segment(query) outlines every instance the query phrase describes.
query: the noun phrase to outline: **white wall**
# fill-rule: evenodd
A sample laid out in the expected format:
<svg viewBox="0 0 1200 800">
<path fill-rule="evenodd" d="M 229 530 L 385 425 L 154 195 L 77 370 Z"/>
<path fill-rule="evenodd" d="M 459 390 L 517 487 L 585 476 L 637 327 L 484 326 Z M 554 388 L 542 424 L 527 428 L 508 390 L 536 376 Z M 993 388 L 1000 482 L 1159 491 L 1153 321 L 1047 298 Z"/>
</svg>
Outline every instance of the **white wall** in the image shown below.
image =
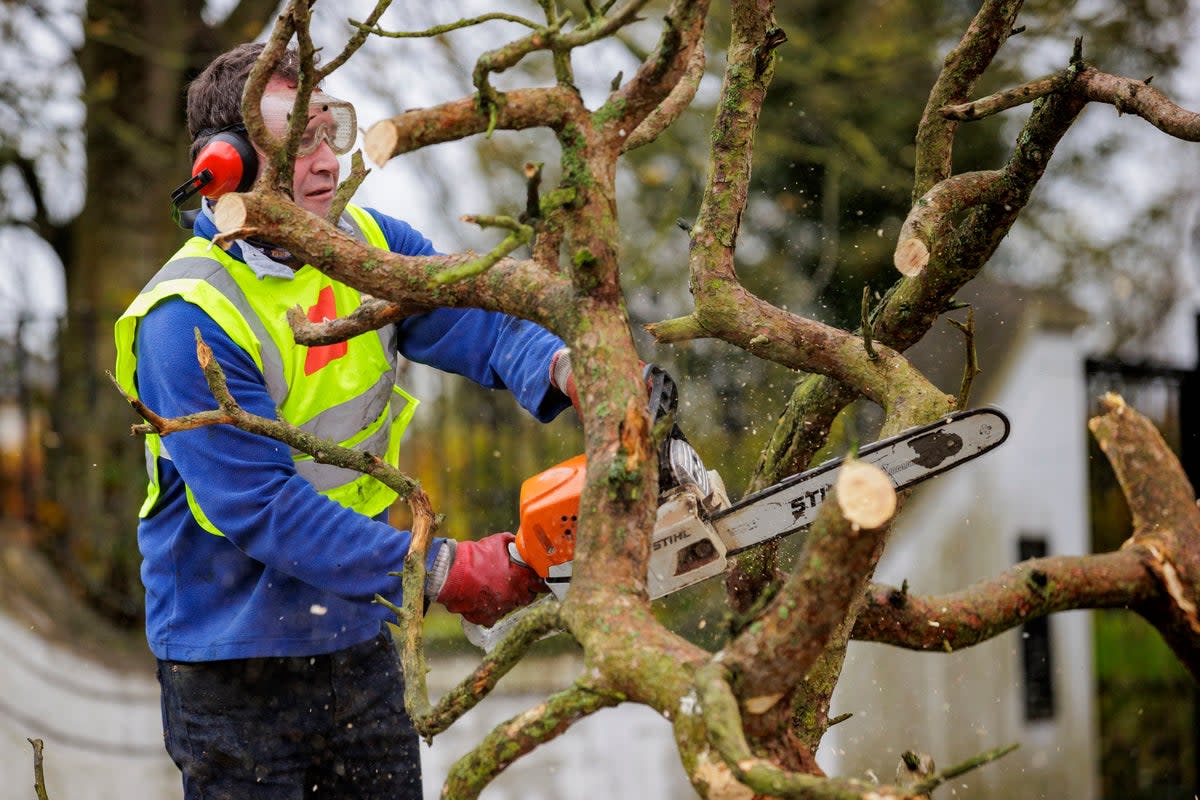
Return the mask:
<svg viewBox="0 0 1200 800">
<path fill-rule="evenodd" d="M 1025 722 L 1019 629 L 959 653 L 916 653 L 879 645 L 852 643 L 843 679 L 834 697 L 832 715 L 851 711 L 855 716 L 831 730 L 819 757 L 824 767 L 846 775 L 872 770 L 883 780 L 891 780 L 901 752 L 913 749 L 931 754 L 942 768 L 994 747 L 1020 741 L 1019 751 L 953 782 L 949 793 L 976 798 L 1092 798 L 1098 796 L 1096 732 L 1090 615 L 1076 611 L 1049 619 L 1056 713 L 1049 721 Z M 977 580 L 997 574 L 1018 561 L 1018 539 L 1023 535 L 1046 536 L 1050 555 L 1088 553 L 1085 398 L 1083 360 L 1073 337 L 1061 331 L 1026 330 L 1012 350 L 1006 373 L 991 382 L 1001 393 L 985 400 L 1004 409 L 1013 424 L 1010 439 L 996 451 L 918 487 L 900 520 L 893 542 L 876 572 L 878 581 L 898 586 L 907 578 L 912 594 L 936 594 L 962 588 Z"/>
<path fill-rule="evenodd" d="M 0 800 L 29 800 L 34 796 L 33 754 L 27 738 L 44 739 L 47 790 L 53 800 L 163 800 L 182 797 L 178 772 L 163 748 L 157 684 L 149 669 L 118 673 L 44 640 L 35 632 L 0 613 L 0 783 Z M 675 751 L 669 723 L 645 707 L 625 705 L 605 710 L 576 724 L 568 733 L 516 763 L 483 793 L 484 800 L 595 800 L 619 797 L 679 798 L 693 796 Z M 519 682 L 506 678 L 500 685 L 514 688 L 491 696 L 423 750 L 426 798 L 437 798 L 449 766 L 496 725 L 537 704 L 545 695 L 532 692 L 528 678 Z M 568 685 L 579 665 L 572 661 L 524 666 L 554 688 Z M 431 691 L 444 691 L 452 679 L 465 675 L 474 663 L 458 661 L 432 663 Z"/>
<path fill-rule="evenodd" d="M 149 670 L 123 674 L 80 658 L 40 637 L 8 616 L 0 616 L 0 730 L 0 800 L 27 800 L 34 797 L 33 751 L 26 739 L 39 738 L 45 741 L 44 763 L 47 791 L 54 800 L 128 800 L 132 798 L 166 798 L 180 796 L 178 773 L 163 749 L 157 685 Z"/>
<path fill-rule="evenodd" d="M 481 796 L 487 800 L 609 800 L 613 798 L 651 798 L 658 800 L 695 797 L 680 762 L 669 722 L 645 706 L 625 704 L 599 712 L 575 724 L 567 733 L 518 761 L 497 779 Z M 515 693 L 502 693 L 489 697 L 434 741 L 432 748 L 423 754 L 426 800 L 438 797 L 442 780 L 455 760 L 464 754 L 494 726 L 534 706 L 546 697 L 517 686 Z M 579 670 L 573 658 L 543 666 L 542 677 L 557 688 L 567 686 Z M 471 665 L 460 662 L 435 666 L 456 675 L 465 675 Z M 508 677 L 499 686 L 502 690 Z"/>
</svg>

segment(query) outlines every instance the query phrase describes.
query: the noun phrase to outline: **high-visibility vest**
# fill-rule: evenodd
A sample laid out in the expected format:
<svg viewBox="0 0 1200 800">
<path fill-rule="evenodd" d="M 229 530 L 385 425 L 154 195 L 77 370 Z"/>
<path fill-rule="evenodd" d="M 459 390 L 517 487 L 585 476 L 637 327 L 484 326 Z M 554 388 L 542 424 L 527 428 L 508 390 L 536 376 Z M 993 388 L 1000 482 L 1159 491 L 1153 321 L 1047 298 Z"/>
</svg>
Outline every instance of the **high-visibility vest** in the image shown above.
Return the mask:
<svg viewBox="0 0 1200 800">
<path fill-rule="evenodd" d="M 310 348 L 296 344 L 286 317 L 288 309 L 299 305 L 314 322 L 346 315 L 358 307 L 362 294 L 307 265 L 295 271 L 293 278 L 257 277 L 251 268 L 202 237 L 192 237 L 154 277 L 115 324 L 116 378 L 124 391 L 137 398 L 135 341 L 139 320 L 164 299 L 179 297 L 200 307 L 256 362 L 283 420 L 307 432 L 355 449 L 374 453 L 397 465 L 400 441 L 419 401 L 396 384 L 398 361 L 395 325 L 353 337 L 347 342 Z M 383 511 L 396 499 L 396 492 L 370 476 L 313 460 L 310 456 L 292 449 L 297 471 L 325 496 L 371 517 Z M 169 451 L 158 434 L 146 435 L 148 494 L 139 514 L 143 518 L 152 512 L 160 495 L 158 460 L 170 458 Z M 348 205 L 346 215 L 357 236 L 373 246 L 389 249 L 382 230 L 366 210 Z M 198 524 L 212 534 L 223 535 L 186 488 L 188 504 Z"/>
</svg>

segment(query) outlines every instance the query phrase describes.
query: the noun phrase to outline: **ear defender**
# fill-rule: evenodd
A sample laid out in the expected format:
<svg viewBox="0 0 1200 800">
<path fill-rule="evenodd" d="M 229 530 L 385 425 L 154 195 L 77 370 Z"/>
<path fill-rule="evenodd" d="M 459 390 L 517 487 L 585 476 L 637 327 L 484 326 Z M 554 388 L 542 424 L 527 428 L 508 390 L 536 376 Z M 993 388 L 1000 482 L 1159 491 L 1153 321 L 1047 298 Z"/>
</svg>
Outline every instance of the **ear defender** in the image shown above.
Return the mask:
<svg viewBox="0 0 1200 800">
<path fill-rule="evenodd" d="M 173 190 L 171 194 L 174 215 L 179 222 L 181 206 L 197 193 L 210 198 L 216 198 L 228 192 L 242 192 L 251 188 L 258 174 L 258 156 L 246 135 L 244 126 L 236 124 L 216 132 L 197 154 L 193 164 L 192 177 Z"/>
</svg>

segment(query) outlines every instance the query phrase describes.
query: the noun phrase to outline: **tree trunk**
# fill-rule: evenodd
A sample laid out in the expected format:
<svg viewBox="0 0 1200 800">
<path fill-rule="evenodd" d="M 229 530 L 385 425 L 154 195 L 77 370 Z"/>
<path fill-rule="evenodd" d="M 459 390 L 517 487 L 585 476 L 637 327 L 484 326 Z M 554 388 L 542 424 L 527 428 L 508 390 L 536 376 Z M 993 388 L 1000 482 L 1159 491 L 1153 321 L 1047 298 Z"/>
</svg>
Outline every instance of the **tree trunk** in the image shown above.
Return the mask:
<svg viewBox="0 0 1200 800">
<path fill-rule="evenodd" d="M 86 178 L 84 206 L 73 224 L 70 251 L 64 254 L 68 312 L 60 340 L 58 389 L 54 418 L 57 446 L 51 465 L 56 498 L 68 520 L 66 532 L 55 544 L 56 555 L 65 561 L 96 601 L 117 603 L 108 609 L 121 615 L 140 616 L 135 519 L 145 486 L 141 441 L 128 437 L 128 425 L 137 421 L 104 375 L 114 365 L 113 322 L 187 235 L 171 219 L 169 192 L 189 174 L 185 105 L 186 84 L 210 59 L 229 44 L 258 34 L 273 6 L 255 2 L 258 22 L 248 27 L 236 10 L 222 27 L 212 28 L 200 18 L 201 3 L 164 3 L 153 0 L 89 0 L 84 19 L 85 38 L 76 56 L 84 81 Z"/>
</svg>

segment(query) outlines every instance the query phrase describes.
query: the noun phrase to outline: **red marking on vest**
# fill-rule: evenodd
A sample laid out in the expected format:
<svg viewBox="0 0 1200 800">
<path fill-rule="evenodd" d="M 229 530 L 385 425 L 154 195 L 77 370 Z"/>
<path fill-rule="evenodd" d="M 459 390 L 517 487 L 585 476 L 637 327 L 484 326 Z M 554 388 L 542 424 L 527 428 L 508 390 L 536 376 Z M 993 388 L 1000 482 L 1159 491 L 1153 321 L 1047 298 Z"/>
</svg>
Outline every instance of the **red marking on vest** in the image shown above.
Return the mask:
<svg viewBox="0 0 1200 800">
<path fill-rule="evenodd" d="M 309 348 L 306 356 L 305 367 L 305 375 L 311 375 L 318 371 L 333 361 L 346 355 L 348 350 L 348 343 L 344 341 L 337 343 Z M 317 303 L 307 310 L 307 319 L 312 322 L 319 323 L 337 318 L 333 288 L 327 285 L 319 294 Z"/>
</svg>

